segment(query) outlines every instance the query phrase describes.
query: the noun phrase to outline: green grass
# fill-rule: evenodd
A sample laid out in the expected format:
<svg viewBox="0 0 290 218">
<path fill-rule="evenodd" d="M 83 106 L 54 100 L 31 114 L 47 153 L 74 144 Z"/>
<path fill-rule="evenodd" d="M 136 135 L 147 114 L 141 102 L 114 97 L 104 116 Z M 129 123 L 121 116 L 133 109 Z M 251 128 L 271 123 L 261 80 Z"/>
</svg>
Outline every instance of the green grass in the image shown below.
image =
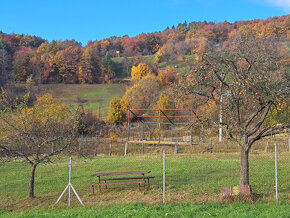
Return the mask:
<svg viewBox="0 0 290 218">
<path fill-rule="evenodd" d="M 163 211 L 162 206 L 151 206 L 162 204 L 162 154 L 158 155 L 130 156 L 114 156 L 110 157 L 100 156 L 93 158 L 73 158 L 73 168 L 72 183 L 78 192 L 86 206 L 90 207 L 112 205 L 118 212 L 120 207 L 128 208 L 137 203 L 145 203 L 137 206 L 142 211 L 159 210 Z M 239 181 L 239 153 L 206 153 L 204 154 L 189 154 L 167 155 L 166 162 L 166 184 L 167 190 L 166 195 L 167 203 L 172 205 L 179 203 L 191 203 L 186 205 L 189 214 L 191 207 L 197 207 L 197 212 L 203 207 L 216 207 L 216 211 L 227 214 L 223 209 L 231 206 L 220 204 L 225 201 L 220 197 L 220 191 L 223 186 L 237 185 Z M 36 198 L 32 200 L 26 199 L 30 169 L 30 166 L 20 161 L 14 161 L 0 166 L 0 209 L 0 213 L 7 213 L 11 210 L 18 212 L 29 209 L 31 213 L 46 212 L 45 208 L 52 208 L 56 200 L 68 182 L 68 157 L 55 159 L 53 164 L 40 165 L 36 170 L 35 185 Z M 257 203 L 247 206 L 253 208 L 260 204 L 266 206 L 265 201 L 275 201 L 274 160 L 274 153 L 263 154 L 255 153 L 250 155 L 250 178 L 252 187 Z M 139 190 L 135 185 L 116 187 L 92 194 L 86 184 L 96 182 L 96 178 L 89 176 L 95 173 L 100 172 L 134 171 L 151 170 L 151 175 L 155 177 L 152 181 L 150 190 L 143 189 Z M 279 153 L 279 198 L 283 201 L 289 200 L 289 153 Z M 57 206 L 57 209 L 52 209 L 51 213 L 71 214 L 64 209 L 67 204 L 67 193 Z M 75 215 L 81 214 L 84 209 L 75 209 Z M 110 214 L 109 208 L 104 207 L 104 215 Z M 74 196 L 72 205 L 77 206 L 78 202 Z M 204 203 L 214 206 L 200 206 Z M 138 208 L 135 216 L 138 216 Z M 162 215 L 156 212 L 156 216 Z"/>
<path fill-rule="evenodd" d="M 42 92 L 46 93 L 47 92 L 53 94 L 54 97 L 61 99 L 64 103 L 73 107 L 77 107 L 81 101 L 83 105 L 87 108 L 94 111 L 97 114 L 100 107 L 103 114 L 107 112 L 109 105 L 110 100 L 115 96 L 121 97 L 125 93 L 126 85 L 122 84 L 49 84 L 47 85 L 42 85 L 41 88 Z"/>
<path fill-rule="evenodd" d="M 248 217 L 289 217 L 289 204 L 282 202 L 277 203 L 275 202 L 261 202 L 254 204 L 236 202 L 238 203 L 224 204 L 220 203 L 198 204 L 192 204 L 188 203 L 182 204 L 154 205 L 140 204 L 127 204 L 93 207 L 86 207 L 62 208 L 48 209 L 44 208 L 29 210 L 21 212 L 15 212 L 3 211 L 2 216 L 19 217 Z M 1 210 L 0 215 L 1 216 Z"/>
</svg>

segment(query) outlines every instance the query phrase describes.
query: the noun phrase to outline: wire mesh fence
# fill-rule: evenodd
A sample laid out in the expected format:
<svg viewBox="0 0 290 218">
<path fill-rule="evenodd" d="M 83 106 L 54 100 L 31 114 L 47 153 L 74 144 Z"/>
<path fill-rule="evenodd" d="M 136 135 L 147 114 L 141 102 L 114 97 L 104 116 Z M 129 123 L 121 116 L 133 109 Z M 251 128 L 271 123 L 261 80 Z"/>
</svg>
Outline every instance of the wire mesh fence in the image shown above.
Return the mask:
<svg viewBox="0 0 290 218">
<path fill-rule="evenodd" d="M 103 137 L 80 137 L 78 140 L 77 151 L 79 156 L 100 156 L 125 155 L 125 149 L 127 146 L 127 150 L 126 154 L 134 155 L 147 154 L 160 154 L 164 149 L 167 154 L 174 153 L 227 153 L 238 152 L 240 151 L 240 147 L 232 141 L 225 139 L 220 143 L 217 136 L 213 137 L 209 136 L 202 138 L 197 135 L 192 135 L 192 143 L 190 143 L 190 136 L 173 137 L 173 140 L 167 141 L 162 139 L 160 146 L 157 141 L 152 141 L 133 139 L 126 145 L 128 141 L 126 135 L 127 134 L 126 129 L 121 129 L 117 138 Z M 279 152 L 290 152 L 290 147 L 288 138 L 283 136 L 270 139 L 258 140 L 251 149 L 251 152 L 266 153 L 274 152 L 274 143 L 277 142 L 279 147 Z"/>
<path fill-rule="evenodd" d="M 144 153 L 141 152 L 142 144 L 129 144 L 126 157 L 124 153 L 126 138 L 115 140 L 99 138 L 81 138 L 80 143 L 80 149 L 73 154 L 72 173 L 72 183 L 85 205 L 99 205 L 119 203 L 144 202 L 151 204 L 163 202 L 163 150 L 166 154 L 165 189 L 166 203 L 193 202 L 201 203 L 224 200 L 221 193 L 222 187 L 237 186 L 240 181 L 240 156 L 238 147 L 229 142 L 219 143 L 216 137 L 206 138 L 198 144 L 190 146 L 178 146 L 178 152 L 174 155 L 174 146 L 150 145 L 146 144 Z M 275 200 L 275 165 L 274 140 L 278 146 L 278 186 L 279 200 L 289 200 L 289 192 L 290 188 L 288 171 L 289 171 L 289 150 L 288 138 L 281 137 L 267 141 L 261 141 L 254 146 L 250 153 L 250 183 L 252 188 L 254 199 L 260 199 L 270 201 Z M 61 156 L 48 163 L 39 166 L 36 172 L 35 185 L 35 194 L 41 198 L 40 204 L 52 206 L 68 182 L 68 172 L 69 160 L 68 156 Z M 30 173 L 30 165 L 21 160 L 17 160 L 0 166 L 0 182 L 1 207 L 12 202 L 21 205 L 22 201 L 27 195 L 27 190 Z M 101 179 L 110 179 L 100 181 L 98 177 L 92 175 L 98 173 L 119 173 L 122 172 L 150 172 L 145 174 L 138 174 L 112 175 L 101 177 Z M 121 183 L 114 185 L 100 186 L 96 185 L 94 194 L 89 184 L 105 183 Z M 60 202 L 60 206 L 67 205 L 67 192 Z M 77 198 L 73 198 L 72 205 L 78 204 Z M 134 182 L 143 181 L 145 183 L 122 183 L 129 181 Z M 142 178 L 149 177 L 150 187 L 147 179 Z M 77 154 L 80 150 L 81 156 Z"/>
</svg>

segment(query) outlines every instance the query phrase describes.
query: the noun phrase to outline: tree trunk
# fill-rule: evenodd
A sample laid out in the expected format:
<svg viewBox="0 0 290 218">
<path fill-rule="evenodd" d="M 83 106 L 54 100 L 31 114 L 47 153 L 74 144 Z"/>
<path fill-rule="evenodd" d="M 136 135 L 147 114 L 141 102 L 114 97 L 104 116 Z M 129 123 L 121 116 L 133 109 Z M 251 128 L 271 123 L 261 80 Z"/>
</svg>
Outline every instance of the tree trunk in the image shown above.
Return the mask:
<svg viewBox="0 0 290 218">
<path fill-rule="evenodd" d="M 249 159 L 248 161 L 249 153 L 249 149 L 243 148 L 242 146 L 241 151 L 241 161 L 240 178 L 240 183 L 241 187 L 243 185 L 249 185 Z"/>
<path fill-rule="evenodd" d="M 32 166 L 30 178 L 29 185 L 29 196 L 30 198 L 34 198 L 34 186 L 35 172 L 37 165 L 38 164 L 33 164 Z"/>
</svg>

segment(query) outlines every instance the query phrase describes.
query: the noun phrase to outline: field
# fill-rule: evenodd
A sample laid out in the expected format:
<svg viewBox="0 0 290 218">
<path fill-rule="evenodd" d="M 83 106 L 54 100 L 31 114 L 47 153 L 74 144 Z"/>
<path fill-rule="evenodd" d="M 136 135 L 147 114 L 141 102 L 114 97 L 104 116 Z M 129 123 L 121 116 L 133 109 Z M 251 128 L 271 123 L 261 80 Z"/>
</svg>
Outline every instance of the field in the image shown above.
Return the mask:
<svg viewBox="0 0 290 218">
<path fill-rule="evenodd" d="M 70 106 L 75 107 L 80 104 L 84 105 L 84 107 L 89 109 L 93 111 L 99 115 L 99 110 L 100 108 L 101 117 L 105 116 L 108 109 L 110 100 L 115 96 L 121 97 L 125 92 L 126 88 L 126 84 L 49 84 L 47 85 L 41 85 L 41 91 L 44 93 L 51 93 L 55 97 L 62 100 L 65 103 Z"/>
<path fill-rule="evenodd" d="M 223 186 L 237 185 L 239 181 L 239 153 L 224 153 L 168 154 L 166 158 L 166 205 L 162 205 L 162 154 L 138 156 L 99 156 L 91 158 L 83 158 L 73 157 L 73 168 L 72 183 L 78 192 L 86 206 L 82 208 L 74 197 L 71 210 L 67 208 L 67 194 L 56 207 L 54 203 L 68 182 L 68 157 L 61 157 L 37 168 L 35 186 L 36 198 L 31 201 L 26 198 L 27 192 L 30 167 L 21 161 L 14 161 L 0 166 L 0 175 L 6 175 L 0 177 L 0 215 L 5 216 L 45 216 L 49 217 L 70 216 L 89 217 L 93 216 L 106 217 L 149 217 L 153 216 L 160 217 L 197 216 L 254 217 L 258 216 L 267 217 L 287 217 L 290 211 L 289 206 L 289 152 L 279 152 L 279 193 L 280 203 L 273 202 L 275 198 L 274 165 L 274 154 L 253 152 L 250 156 L 250 177 L 254 195 L 254 203 L 230 202 L 221 198 L 220 191 Z M 86 184 L 94 182 L 95 178 L 89 175 L 99 172 L 134 171 L 151 170 L 154 177 L 150 190 L 140 190 L 135 186 L 111 188 L 92 194 Z"/>
</svg>

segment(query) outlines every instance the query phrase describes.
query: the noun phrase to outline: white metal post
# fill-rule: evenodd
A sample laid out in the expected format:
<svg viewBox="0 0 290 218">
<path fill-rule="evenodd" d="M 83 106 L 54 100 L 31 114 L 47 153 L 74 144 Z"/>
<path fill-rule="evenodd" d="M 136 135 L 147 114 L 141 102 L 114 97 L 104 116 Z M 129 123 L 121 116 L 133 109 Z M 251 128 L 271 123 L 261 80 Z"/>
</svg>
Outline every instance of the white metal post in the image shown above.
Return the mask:
<svg viewBox="0 0 290 218">
<path fill-rule="evenodd" d="M 127 141 L 125 144 L 125 150 L 124 155 L 127 155 L 128 143 Z"/>
<path fill-rule="evenodd" d="M 71 204 L 71 171 L 72 163 L 72 159 L 70 156 L 69 174 L 69 188 L 68 193 L 69 191 L 69 198 L 68 205 L 70 208 Z"/>
<path fill-rule="evenodd" d="M 276 201 L 278 201 L 278 171 L 277 166 L 278 168 L 277 164 L 278 166 L 277 159 L 277 144 L 275 141 L 275 185 L 276 197 Z"/>
<path fill-rule="evenodd" d="M 71 174 L 72 162 L 72 158 L 70 157 L 69 173 L 69 182 L 68 184 L 57 200 L 55 204 L 57 204 L 60 200 L 68 188 L 69 190 L 69 196 L 68 205 L 70 208 L 71 204 L 71 189 L 72 189 L 80 203 L 81 203 L 82 206 L 84 206 L 83 202 L 82 201 L 76 191 L 71 183 Z"/>
<path fill-rule="evenodd" d="M 220 103 L 219 107 L 220 111 L 219 116 L 219 142 L 223 141 L 222 140 L 222 123 L 221 125 L 222 121 L 222 101 L 223 95 L 221 95 L 220 98 Z"/>
<path fill-rule="evenodd" d="M 163 203 L 165 203 L 166 199 L 166 197 L 165 190 L 166 192 L 165 187 L 165 183 L 166 185 L 165 180 L 165 160 L 166 154 L 165 156 L 165 151 L 163 151 Z"/>
</svg>

